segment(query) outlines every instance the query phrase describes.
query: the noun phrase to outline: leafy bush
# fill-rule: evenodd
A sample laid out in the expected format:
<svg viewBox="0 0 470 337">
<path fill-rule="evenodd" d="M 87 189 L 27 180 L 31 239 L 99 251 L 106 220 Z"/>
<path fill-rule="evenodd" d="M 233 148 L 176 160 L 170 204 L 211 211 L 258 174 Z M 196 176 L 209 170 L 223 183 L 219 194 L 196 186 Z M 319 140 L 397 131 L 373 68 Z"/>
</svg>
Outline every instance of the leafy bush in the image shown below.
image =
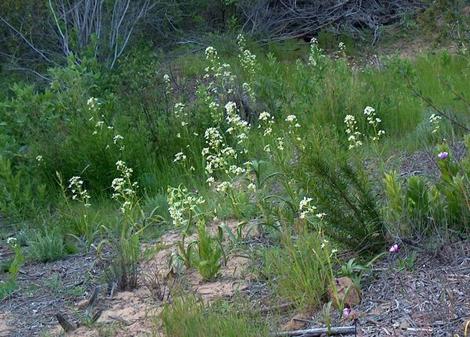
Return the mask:
<svg viewBox="0 0 470 337">
<path fill-rule="evenodd" d="M 447 229 L 454 229 L 464 233 L 469 229 L 465 227 L 470 218 L 469 194 L 470 190 L 469 169 L 470 155 L 468 154 L 459 162 L 454 159 L 448 148 L 444 146 L 436 156 L 440 174 L 437 181 L 419 176 L 412 176 L 404 182 L 400 180 L 395 172 L 386 173 L 384 180 L 385 190 L 387 199 L 384 211 L 390 230 L 393 234 L 406 237 L 427 235 Z M 466 145 L 468 149 L 470 137 L 466 137 Z"/>
</svg>

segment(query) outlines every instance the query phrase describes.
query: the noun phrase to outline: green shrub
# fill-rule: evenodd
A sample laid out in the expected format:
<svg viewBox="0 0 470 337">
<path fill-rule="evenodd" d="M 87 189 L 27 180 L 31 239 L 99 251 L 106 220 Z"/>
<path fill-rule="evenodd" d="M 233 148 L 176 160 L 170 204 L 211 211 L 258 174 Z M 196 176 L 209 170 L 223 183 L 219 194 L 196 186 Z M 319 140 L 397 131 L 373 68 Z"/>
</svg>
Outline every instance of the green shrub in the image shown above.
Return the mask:
<svg viewBox="0 0 470 337">
<path fill-rule="evenodd" d="M 322 212 L 326 213 L 325 219 L 329 224 L 324 228 L 326 234 L 347 245 L 359 251 L 376 250 L 382 249 L 384 242 L 384 230 L 378 203 L 378 197 L 373 190 L 373 186 L 368 177 L 368 172 L 363 168 L 359 158 L 353 158 L 357 153 L 345 152 L 336 144 L 330 133 L 326 133 L 323 138 L 320 133 L 309 141 L 301 154 L 299 165 L 296 169 L 296 173 L 301 181 L 302 187 L 314 197 L 314 203 Z"/>
<path fill-rule="evenodd" d="M 469 153 L 458 163 L 446 146 L 445 146 L 440 148 L 440 153 L 436 155 L 440 175 L 437 181 L 420 176 L 413 176 L 404 181 L 400 180 L 395 172 L 386 174 L 384 180 L 386 199 L 384 213 L 392 234 L 402 236 L 424 236 L 449 229 L 457 230 L 462 233 L 468 231 L 467 225 L 470 218 L 470 206 L 469 202 L 470 190 L 470 172 L 469 167 L 470 157 Z M 469 136 L 466 141 L 468 147 Z"/>
<path fill-rule="evenodd" d="M 38 209 L 45 204 L 46 200 L 45 185 L 35 182 L 29 172 L 22 168 L 15 170 L 10 160 L 6 159 L 0 155 L 0 212 L 5 215 L 17 218 L 33 218 L 38 214 Z"/>
</svg>

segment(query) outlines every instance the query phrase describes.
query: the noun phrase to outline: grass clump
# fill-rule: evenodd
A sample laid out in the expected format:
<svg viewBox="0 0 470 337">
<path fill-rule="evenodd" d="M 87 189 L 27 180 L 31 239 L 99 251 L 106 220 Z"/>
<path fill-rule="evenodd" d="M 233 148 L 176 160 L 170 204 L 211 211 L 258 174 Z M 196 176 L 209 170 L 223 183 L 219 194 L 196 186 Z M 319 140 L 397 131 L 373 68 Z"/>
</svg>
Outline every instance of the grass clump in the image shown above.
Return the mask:
<svg viewBox="0 0 470 337">
<path fill-rule="evenodd" d="M 172 337 L 239 337 L 268 336 L 267 327 L 256 319 L 256 315 L 250 315 L 245 308 L 237 308 L 236 304 L 216 303 L 209 306 L 198 300 L 193 295 L 185 297 L 180 297 L 175 299 L 174 303 L 167 305 L 164 309 L 161 315 L 165 336 Z"/>
<path fill-rule="evenodd" d="M 333 277 L 333 272 L 332 268 L 334 261 L 334 253 L 327 239 L 320 233 L 313 233 L 303 232 L 296 235 L 290 232 L 286 232 L 282 234 L 281 245 L 278 247 L 270 248 L 264 253 L 262 274 L 273 282 L 277 294 L 282 298 L 297 302 L 302 306 L 311 307 L 319 307 L 326 295 L 328 287 L 332 285 Z"/>
<path fill-rule="evenodd" d="M 55 228 L 46 228 L 42 230 L 36 230 L 30 233 L 30 238 L 28 241 L 29 250 L 28 251 L 29 258 L 34 261 L 41 262 L 50 262 L 55 261 L 61 259 L 67 255 L 68 253 L 64 240 L 63 234 L 59 230 Z"/>
</svg>

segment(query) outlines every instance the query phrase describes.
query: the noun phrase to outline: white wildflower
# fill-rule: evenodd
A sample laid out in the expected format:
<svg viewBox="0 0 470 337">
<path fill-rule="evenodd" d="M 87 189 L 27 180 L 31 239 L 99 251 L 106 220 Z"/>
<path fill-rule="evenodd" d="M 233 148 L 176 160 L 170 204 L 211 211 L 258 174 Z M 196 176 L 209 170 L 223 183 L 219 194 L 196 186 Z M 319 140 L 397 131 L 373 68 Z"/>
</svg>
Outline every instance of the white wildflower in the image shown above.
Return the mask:
<svg viewBox="0 0 470 337">
<path fill-rule="evenodd" d="M 175 158 L 173 162 L 177 162 L 184 161 L 188 158 L 186 156 L 183 152 L 179 152 L 175 154 Z"/>
<path fill-rule="evenodd" d="M 113 139 L 113 143 L 116 144 L 124 139 L 124 137 L 118 134 L 114 136 Z"/>
<path fill-rule="evenodd" d="M 442 118 L 442 117 L 436 114 L 432 114 L 429 118 L 429 122 L 433 128 L 432 133 L 434 134 L 438 132 L 439 131 Z"/>
<path fill-rule="evenodd" d="M 297 118 L 295 115 L 290 115 L 286 117 L 285 121 L 291 123 L 295 122 Z"/>
<path fill-rule="evenodd" d="M 313 201 L 313 199 L 308 197 L 304 197 L 299 203 L 299 217 L 300 219 L 304 219 L 309 215 L 314 214 L 316 207 L 312 205 L 311 206 L 311 201 Z"/>
</svg>

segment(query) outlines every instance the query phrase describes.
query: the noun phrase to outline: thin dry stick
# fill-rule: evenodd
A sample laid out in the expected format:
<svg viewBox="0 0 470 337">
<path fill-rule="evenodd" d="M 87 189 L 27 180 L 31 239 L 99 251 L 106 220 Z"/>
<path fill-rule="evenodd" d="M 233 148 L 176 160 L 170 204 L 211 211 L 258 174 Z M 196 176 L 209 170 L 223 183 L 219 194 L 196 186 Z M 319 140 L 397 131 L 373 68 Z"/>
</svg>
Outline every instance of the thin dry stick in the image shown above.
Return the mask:
<svg viewBox="0 0 470 337">
<path fill-rule="evenodd" d="M 266 314 L 272 312 L 283 312 L 291 309 L 295 307 L 295 303 L 293 302 L 289 302 L 283 304 L 269 307 L 259 310 L 259 313 L 262 314 Z"/>
<path fill-rule="evenodd" d="M 277 337 L 292 336 L 292 337 L 296 336 L 309 337 L 323 336 L 324 334 L 331 335 L 351 335 L 356 334 L 356 326 L 341 326 L 343 327 L 320 328 L 314 328 L 302 330 L 289 331 L 285 332 L 279 332 L 271 335 Z"/>
<path fill-rule="evenodd" d="M 431 98 L 424 96 L 420 90 L 415 88 L 412 84 L 410 79 L 408 78 L 407 77 L 408 85 L 408 86 L 415 96 L 419 98 L 431 108 L 439 115 L 444 118 L 448 120 L 455 125 L 459 127 L 468 132 L 470 132 L 470 128 L 467 127 L 451 116 L 435 105 Z"/>
</svg>

